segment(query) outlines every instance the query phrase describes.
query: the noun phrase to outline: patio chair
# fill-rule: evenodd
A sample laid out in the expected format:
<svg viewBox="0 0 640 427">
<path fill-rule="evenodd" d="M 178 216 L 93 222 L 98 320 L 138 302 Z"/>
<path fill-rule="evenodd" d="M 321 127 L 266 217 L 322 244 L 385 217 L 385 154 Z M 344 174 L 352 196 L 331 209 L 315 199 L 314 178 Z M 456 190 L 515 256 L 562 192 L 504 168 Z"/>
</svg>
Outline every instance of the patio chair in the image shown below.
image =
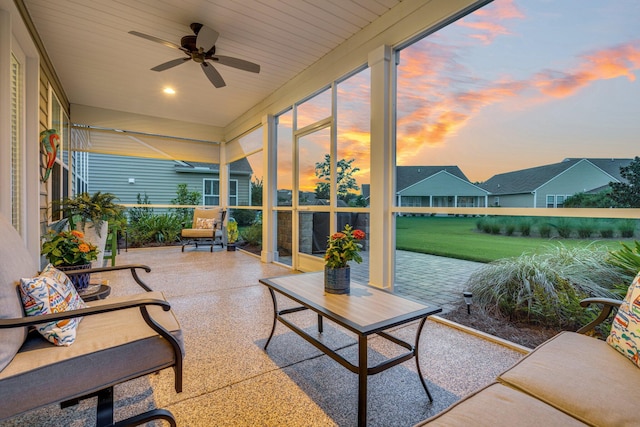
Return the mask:
<svg viewBox="0 0 640 427">
<path fill-rule="evenodd" d="M 50 404 L 59 403 L 63 409 L 72 406 L 85 399 L 97 396 L 96 426 L 127 426 L 138 425 L 154 420 L 163 420 L 176 427 L 173 415 L 165 409 L 153 409 L 113 424 L 113 386 L 172 366 L 174 370 L 174 384 L 176 392 L 181 392 L 183 349 L 181 328 L 162 292 L 153 292 L 138 276 L 138 270 L 150 271 L 149 267 L 142 265 L 125 265 L 84 270 L 92 273 L 129 269 L 135 281 L 146 292 L 91 302 L 89 308 L 73 295 L 72 287 L 59 286 L 56 278 L 37 274 L 36 261 L 27 250 L 21 237 L 7 220 L 0 216 L 0 354 L 0 421 Z M 48 310 L 51 314 L 26 316 L 18 288 L 24 277 L 30 284 L 39 279 L 44 286 L 33 286 L 36 290 L 47 289 L 39 294 L 33 293 L 31 301 L 49 300 L 41 303 L 43 307 L 57 306 Z M 38 328 L 55 321 L 55 333 L 45 338 L 32 328 L 38 324 Z M 61 333 L 67 333 L 69 323 L 74 325 L 75 340 Z M 69 346 L 57 346 L 51 342 L 64 343 Z M 30 310 L 41 305 L 29 305 Z M 64 294 L 56 291 L 64 288 Z M 82 317 L 78 323 L 72 320 Z M 44 281 L 43 277 L 54 281 Z"/>
<path fill-rule="evenodd" d="M 182 252 L 184 252 L 185 246 L 194 244 L 196 249 L 200 246 L 205 246 L 210 245 L 210 251 L 213 252 L 213 247 L 218 244 L 223 248 L 225 243 L 224 223 L 226 214 L 225 210 L 221 208 L 195 208 L 193 218 L 192 227 L 183 229 L 181 233 L 181 237 L 183 241 Z"/>
</svg>

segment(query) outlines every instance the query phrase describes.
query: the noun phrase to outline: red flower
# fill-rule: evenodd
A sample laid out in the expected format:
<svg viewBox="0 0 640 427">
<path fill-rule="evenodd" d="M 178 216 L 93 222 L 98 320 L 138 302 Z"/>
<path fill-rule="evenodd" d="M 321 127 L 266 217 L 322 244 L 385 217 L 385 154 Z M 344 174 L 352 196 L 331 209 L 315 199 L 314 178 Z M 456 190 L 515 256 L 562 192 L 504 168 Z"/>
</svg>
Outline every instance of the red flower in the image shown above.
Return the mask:
<svg viewBox="0 0 640 427">
<path fill-rule="evenodd" d="M 336 240 L 342 239 L 346 237 L 346 235 L 345 234 L 341 232 L 336 232 L 338 233 L 334 233 L 331 237 L 331 239 Z"/>
<path fill-rule="evenodd" d="M 362 230 L 361 230 L 355 229 L 352 234 L 355 239 L 360 240 L 365 239 L 366 235 Z"/>
</svg>

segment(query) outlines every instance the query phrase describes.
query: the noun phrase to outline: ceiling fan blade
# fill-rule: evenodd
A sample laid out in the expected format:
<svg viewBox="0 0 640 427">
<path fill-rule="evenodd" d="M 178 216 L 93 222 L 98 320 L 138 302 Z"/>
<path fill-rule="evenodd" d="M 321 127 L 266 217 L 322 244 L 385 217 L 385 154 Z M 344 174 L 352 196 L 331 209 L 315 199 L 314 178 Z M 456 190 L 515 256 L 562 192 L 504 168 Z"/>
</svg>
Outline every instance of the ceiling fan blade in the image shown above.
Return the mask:
<svg viewBox="0 0 640 427">
<path fill-rule="evenodd" d="M 190 57 L 186 57 L 184 58 L 180 58 L 169 61 L 158 65 L 152 68 L 151 69 L 151 70 L 156 71 L 163 71 L 168 69 L 179 65 L 182 64 L 191 59 Z"/>
<path fill-rule="evenodd" d="M 219 36 L 218 32 L 206 26 L 202 26 L 198 32 L 196 40 L 196 48 L 202 48 L 204 52 L 210 51 L 214 46 Z"/>
<path fill-rule="evenodd" d="M 184 53 L 189 53 L 188 50 L 187 50 L 176 44 L 156 37 L 135 31 L 129 31 L 128 33 L 154 42 L 162 44 L 168 47 L 180 50 L 186 52 Z"/>
<path fill-rule="evenodd" d="M 201 66 L 204 72 L 207 77 L 216 88 L 220 88 L 226 86 L 226 84 L 222 77 L 216 69 L 210 64 L 203 62 Z"/>
<path fill-rule="evenodd" d="M 228 66 L 255 73 L 260 73 L 260 65 L 244 60 L 238 58 L 223 56 L 215 55 L 211 59 L 223 65 Z"/>
</svg>

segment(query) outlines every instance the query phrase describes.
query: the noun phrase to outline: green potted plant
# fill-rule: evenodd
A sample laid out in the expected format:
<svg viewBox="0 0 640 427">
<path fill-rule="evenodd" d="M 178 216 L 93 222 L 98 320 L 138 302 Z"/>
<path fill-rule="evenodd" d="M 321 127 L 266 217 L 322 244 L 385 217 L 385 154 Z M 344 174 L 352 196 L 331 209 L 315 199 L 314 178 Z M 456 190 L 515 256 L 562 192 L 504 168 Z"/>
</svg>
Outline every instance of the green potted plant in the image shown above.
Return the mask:
<svg viewBox="0 0 640 427">
<path fill-rule="evenodd" d="M 42 253 L 52 265 L 62 271 L 69 271 L 73 270 L 86 269 L 91 267 L 91 262 L 98 258 L 99 249 L 93 244 L 85 240 L 84 233 L 78 230 L 64 231 L 60 231 L 50 230 L 42 247 Z M 68 275 L 77 290 L 85 289 L 89 284 L 89 273 Z"/>
<path fill-rule="evenodd" d="M 236 245 L 235 245 L 239 235 L 238 230 L 238 224 L 234 218 L 229 218 L 227 225 L 227 251 L 236 251 Z"/>
<path fill-rule="evenodd" d="M 347 262 L 352 260 L 358 263 L 362 262 L 362 258 L 359 252 L 362 248 L 362 244 L 358 243 L 358 240 L 366 239 L 366 234 L 361 230 L 353 228 L 347 224 L 343 231 L 334 233 L 333 235 L 329 236 L 325 256 L 325 291 L 328 293 L 340 294 L 349 293 L 350 289 L 350 268 Z"/>
<path fill-rule="evenodd" d="M 72 197 L 64 199 L 58 203 L 69 223 L 69 229 L 77 229 L 85 233 L 85 239 L 101 249 L 96 261 L 97 267 L 102 267 L 103 259 L 103 252 L 107 237 L 109 221 L 121 221 L 124 217 L 124 213 L 125 207 L 115 202 L 117 198 L 113 193 L 103 193 L 98 191 L 92 194 L 84 192 Z"/>
<path fill-rule="evenodd" d="M 114 202 L 117 198 L 113 193 L 103 193 L 98 191 L 91 195 L 86 192 L 81 193 L 73 197 L 63 199 L 59 204 L 69 221 L 72 228 L 79 225 L 79 229 L 84 229 L 87 222 L 91 222 L 93 227 L 100 231 L 103 221 L 122 221 L 123 215 L 125 207 Z"/>
</svg>

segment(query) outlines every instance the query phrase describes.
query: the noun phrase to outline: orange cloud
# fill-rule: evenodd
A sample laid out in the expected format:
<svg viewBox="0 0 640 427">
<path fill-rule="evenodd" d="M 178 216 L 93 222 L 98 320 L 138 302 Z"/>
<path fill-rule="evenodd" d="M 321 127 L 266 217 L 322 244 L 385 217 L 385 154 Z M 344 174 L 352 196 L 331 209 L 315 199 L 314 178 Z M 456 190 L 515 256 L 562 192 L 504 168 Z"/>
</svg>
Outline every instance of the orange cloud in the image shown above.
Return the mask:
<svg viewBox="0 0 640 427">
<path fill-rule="evenodd" d="M 519 8 L 515 5 L 513 0 L 502 0 L 493 3 L 489 6 L 478 10 L 471 14 L 457 21 L 456 25 L 468 28 L 474 30 L 469 37 L 479 40 L 484 44 L 489 44 L 498 36 L 512 34 L 503 23 L 507 20 L 514 19 L 521 19 L 525 17 Z"/>
<path fill-rule="evenodd" d="M 635 81 L 636 77 L 633 71 L 640 69 L 640 40 L 609 48 L 600 50 L 582 57 L 582 61 L 574 71 L 563 72 L 548 70 L 543 71 L 534 76 L 533 84 L 545 95 L 557 98 L 563 98 L 569 96 L 594 81 L 611 79 L 619 77 L 625 77 L 631 81 Z"/>
</svg>

